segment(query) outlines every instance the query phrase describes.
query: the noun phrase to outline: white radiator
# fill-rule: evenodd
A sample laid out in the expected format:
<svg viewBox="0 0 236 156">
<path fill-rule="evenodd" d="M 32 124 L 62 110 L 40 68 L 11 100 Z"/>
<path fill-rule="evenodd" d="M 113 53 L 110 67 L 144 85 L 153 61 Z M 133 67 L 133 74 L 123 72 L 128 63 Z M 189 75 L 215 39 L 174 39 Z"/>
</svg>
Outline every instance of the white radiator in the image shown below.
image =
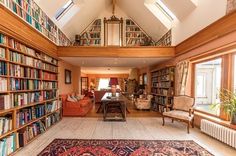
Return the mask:
<svg viewBox="0 0 236 156">
<path fill-rule="evenodd" d="M 215 123 L 204 119 L 202 119 L 201 122 L 201 131 L 221 141 L 235 148 L 236 148 L 236 131 L 232 129 L 226 127 Z"/>
</svg>

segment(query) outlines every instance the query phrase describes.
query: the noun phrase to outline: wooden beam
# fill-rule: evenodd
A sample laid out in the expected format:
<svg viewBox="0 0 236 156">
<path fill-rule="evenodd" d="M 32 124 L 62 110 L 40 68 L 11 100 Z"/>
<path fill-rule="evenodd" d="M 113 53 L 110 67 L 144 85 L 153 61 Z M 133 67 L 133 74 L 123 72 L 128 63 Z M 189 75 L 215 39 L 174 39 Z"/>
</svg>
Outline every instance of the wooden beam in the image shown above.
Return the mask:
<svg viewBox="0 0 236 156">
<path fill-rule="evenodd" d="M 161 58 L 166 57 L 170 58 L 175 56 L 175 48 L 173 47 L 79 47 L 71 46 L 69 47 L 58 47 L 58 57 L 111 57 L 130 58 L 151 58 L 156 57 L 154 58 L 163 57 Z"/>
<path fill-rule="evenodd" d="M 194 35 L 182 42 L 178 45 L 176 47 L 176 54 L 177 56 L 188 52 L 192 50 L 210 42 L 221 37 L 233 32 L 236 31 L 236 11 L 225 16 L 208 26 Z"/>
<path fill-rule="evenodd" d="M 28 46 L 33 47 L 38 50 L 41 51 L 42 51 L 48 54 L 56 57 L 57 55 L 57 46 L 43 35 L 29 25 L 19 17 L 6 8 L 0 3 L 0 32 L 4 33 L 7 35 L 11 36 L 16 39 L 20 41 Z"/>
</svg>

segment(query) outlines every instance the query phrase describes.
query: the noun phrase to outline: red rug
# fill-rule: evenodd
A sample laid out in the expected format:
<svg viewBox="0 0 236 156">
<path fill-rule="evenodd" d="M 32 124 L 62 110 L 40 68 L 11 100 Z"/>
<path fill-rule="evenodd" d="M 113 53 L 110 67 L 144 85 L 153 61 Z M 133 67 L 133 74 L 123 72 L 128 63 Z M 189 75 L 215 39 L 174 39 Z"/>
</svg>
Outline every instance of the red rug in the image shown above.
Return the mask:
<svg viewBox="0 0 236 156">
<path fill-rule="evenodd" d="M 43 151 L 38 154 L 38 156 L 211 156 L 213 155 L 199 145 L 193 141 L 189 140 L 184 141 L 170 140 L 90 140 L 68 139 L 56 139 L 50 143 Z"/>
</svg>

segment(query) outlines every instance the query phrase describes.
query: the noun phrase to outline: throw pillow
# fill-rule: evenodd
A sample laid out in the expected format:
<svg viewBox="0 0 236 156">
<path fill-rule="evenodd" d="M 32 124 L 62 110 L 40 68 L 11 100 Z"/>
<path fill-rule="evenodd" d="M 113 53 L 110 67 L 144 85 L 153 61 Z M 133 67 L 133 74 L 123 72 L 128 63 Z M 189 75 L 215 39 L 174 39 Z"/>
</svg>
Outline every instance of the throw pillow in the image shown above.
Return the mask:
<svg viewBox="0 0 236 156">
<path fill-rule="evenodd" d="M 75 102 L 75 101 L 72 97 L 71 99 L 71 95 L 70 97 L 68 94 L 67 101 L 71 102 Z"/>
<path fill-rule="evenodd" d="M 71 94 L 71 98 L 76 102 L 78 101 L 76 97 L 72 95 Z"/>
</svg>

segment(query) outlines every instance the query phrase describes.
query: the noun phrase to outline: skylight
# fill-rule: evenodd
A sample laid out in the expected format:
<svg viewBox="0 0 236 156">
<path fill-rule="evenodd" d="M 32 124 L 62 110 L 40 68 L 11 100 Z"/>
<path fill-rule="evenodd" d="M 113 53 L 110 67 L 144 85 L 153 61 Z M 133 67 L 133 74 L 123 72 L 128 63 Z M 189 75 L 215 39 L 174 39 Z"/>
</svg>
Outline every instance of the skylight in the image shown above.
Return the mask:
<svg viewBox="0 0 236 156">
<path fill-rule="evenodd" d="M 172 27 L 172 23 L 176 20 L 177 20 L 176 16 L 170 11 L 162 1 L 163 0 L 145 0 L 144 4 L 152 13 L 154 15 L 161 21 L 166 28 L 170 29 Z"/>
<path fill-rule="evenodd" d="M 176 17 L 166 6 L 161 0 L 156 0 L 156 4 L 155 2 L 156 5 L 163 13 L 164 14 L 171 20 L 174 21 L 172 20 L 176 19 Z"/>
<path fill-rule="evenodd" d="M 56 20 L 58 20 L 64 15 L 66 11 L 68 11 L 70 7 L 72 7 L 74 3 L 73 4 L 73 0 L 68 0 L 68 1 L 63 7 L 58 10 L 55 16 Z"/>
</svg>

